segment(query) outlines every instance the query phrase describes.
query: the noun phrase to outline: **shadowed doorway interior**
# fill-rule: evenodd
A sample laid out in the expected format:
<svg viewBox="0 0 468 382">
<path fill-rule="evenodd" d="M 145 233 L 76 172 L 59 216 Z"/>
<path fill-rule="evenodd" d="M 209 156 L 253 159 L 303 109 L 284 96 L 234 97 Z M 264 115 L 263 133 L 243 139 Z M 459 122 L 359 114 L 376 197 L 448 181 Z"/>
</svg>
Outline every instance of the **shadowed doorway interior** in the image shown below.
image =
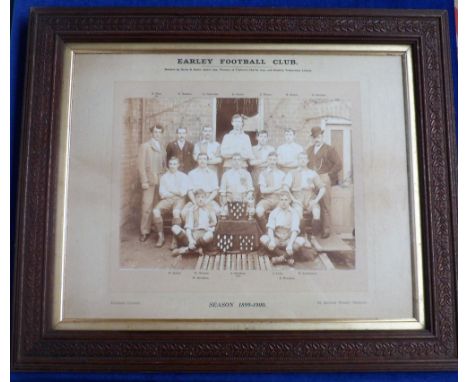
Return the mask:
<svg viewBox="0 0 468 382">
<path fill-rule="evenodd" d="M 258 114 L 258 98 L 217 98 L 216 103 L 216 140 L 221 143 L 223 138 L 232 128 L 231 119 L 234 114 L 240 114 L 248 117 L 252 117 Z M 250 138 L 253 145 L 256 144 L 255 136 L 255 132 L 251 131 L 246 131 Z"/>
</svg>

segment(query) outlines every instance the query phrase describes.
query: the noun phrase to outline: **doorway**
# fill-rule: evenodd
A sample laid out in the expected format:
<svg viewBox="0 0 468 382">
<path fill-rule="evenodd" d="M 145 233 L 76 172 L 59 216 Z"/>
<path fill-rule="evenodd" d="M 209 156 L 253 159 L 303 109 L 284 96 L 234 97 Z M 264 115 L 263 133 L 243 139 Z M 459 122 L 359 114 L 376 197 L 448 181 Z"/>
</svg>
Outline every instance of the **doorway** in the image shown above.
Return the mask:
<svg viewBox="0 0 468 382">
<path fill-rule="evenodd" d="M 258 98 L 216 98 L 216 140 L 221 143 L 223 138 L 232 128 L 231 121 L 233 115 L 238 114 L 244 115 L 248 117 L 252 117 L 258 114 Z M 252 145 L 256 143 L 254 131 L 246 131 L 245 133 L 249 135 Z"/>
</svg>

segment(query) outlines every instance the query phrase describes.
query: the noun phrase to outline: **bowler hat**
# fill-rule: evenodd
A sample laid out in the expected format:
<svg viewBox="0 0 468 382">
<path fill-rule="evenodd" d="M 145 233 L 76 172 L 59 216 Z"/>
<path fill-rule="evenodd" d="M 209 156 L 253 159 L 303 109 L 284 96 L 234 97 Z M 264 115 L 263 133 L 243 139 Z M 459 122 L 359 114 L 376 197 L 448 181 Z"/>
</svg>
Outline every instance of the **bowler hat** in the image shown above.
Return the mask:
<svg viewBox="0 0 468 382">
<path fill-rule="evenodd" d="M 314 139 L 315 138 L 324 132 L 323 131 L 320 127 L 313 127 L 311 130 L 311 135 Z"/>
</svg>

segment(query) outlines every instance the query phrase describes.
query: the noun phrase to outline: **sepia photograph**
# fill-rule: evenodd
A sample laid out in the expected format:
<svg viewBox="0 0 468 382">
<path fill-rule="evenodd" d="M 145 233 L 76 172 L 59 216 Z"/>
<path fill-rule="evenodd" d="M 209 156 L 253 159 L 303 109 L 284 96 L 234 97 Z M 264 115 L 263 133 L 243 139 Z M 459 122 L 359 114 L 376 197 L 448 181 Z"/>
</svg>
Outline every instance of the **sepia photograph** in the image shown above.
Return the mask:
<svg viewBox="0 0 468 382">
<path fill-rule="evenodd" d="M 212 371 L 217 370 L 283 371 L 444 370 L 456 367 L 456 163 L 447 12 L 427 10 L 164 8 L 134 8 L 37 8 L 30 13 L 18 198 L 12 354 L 12 367 L 22 370 Z"/>
<path fill-rule="evenodd" d="M 406 328 L 421 327 L 420 281 L 416 272 L 420 265 L 419 218 L 414 169 L 414 127 L 407 90 L 407 47 L 388 54 L 371 56 L 357 52 L 323 52 L 292 45 L 287 50 L 270 51 L 261 45 L 247 44 L 240 51 L 237 46 L 222 45 L 218 48 L 170 46 L 164 45 L 149 51 L 99 54 L 73 45 L 73 82 L 64 84 L 63 94 L 70 94 L 69 110 L 69 130 L 61 137 L 69 142 L 67 166 L 63 172 L 66 195 L 66 233 L 56 247 L 64 247 L 63 257 L 57 259 L 57 274 L 65 278 L 57 292 L 57 325 L 62 328 L 95 328 L 97 318 L 103 328 L 203 328 L 205 320 L 212 320 L 213 327 L 228 329 L 302 327 L 322 329 L 359 328 L 370 319 L 375 327 L 397 324 Z"/>
<path fill-rule="evenodd" d="M 351 105 L 349 100 L 336 98 L 212 98 L 208 97 L 174 98 L 126 98 L 122 129 L 122 177 L 120 262 L 122 267 L 191 269 L 225 271 L 268 271 L 287 268 L 322 270 L 355 268 Z"/>
</svg>

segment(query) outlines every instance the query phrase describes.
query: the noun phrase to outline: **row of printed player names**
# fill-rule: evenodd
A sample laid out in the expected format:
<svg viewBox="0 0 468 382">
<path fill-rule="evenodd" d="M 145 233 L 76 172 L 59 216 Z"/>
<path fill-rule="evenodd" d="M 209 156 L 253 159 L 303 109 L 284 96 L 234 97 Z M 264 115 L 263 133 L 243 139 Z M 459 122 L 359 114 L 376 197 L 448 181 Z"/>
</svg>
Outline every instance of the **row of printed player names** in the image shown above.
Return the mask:
<svg viewBox="0 0 468 382">
<path fill-rule="evenodd" d="M 160 91 L 155 91 L 151 92 L 151 97 L 157 98 L 160 97 L 205 97 L 228 98 L 305 98 L 334 98 L 329 95 L 321 93 L 308 92 L 290 91 L 269 93 L 271 92 L 245 91 L 235 91 L 231 92 L 221 91 L 189 91 L 174 89 L 171 91 L 164 92 Z"/>
</svg>

